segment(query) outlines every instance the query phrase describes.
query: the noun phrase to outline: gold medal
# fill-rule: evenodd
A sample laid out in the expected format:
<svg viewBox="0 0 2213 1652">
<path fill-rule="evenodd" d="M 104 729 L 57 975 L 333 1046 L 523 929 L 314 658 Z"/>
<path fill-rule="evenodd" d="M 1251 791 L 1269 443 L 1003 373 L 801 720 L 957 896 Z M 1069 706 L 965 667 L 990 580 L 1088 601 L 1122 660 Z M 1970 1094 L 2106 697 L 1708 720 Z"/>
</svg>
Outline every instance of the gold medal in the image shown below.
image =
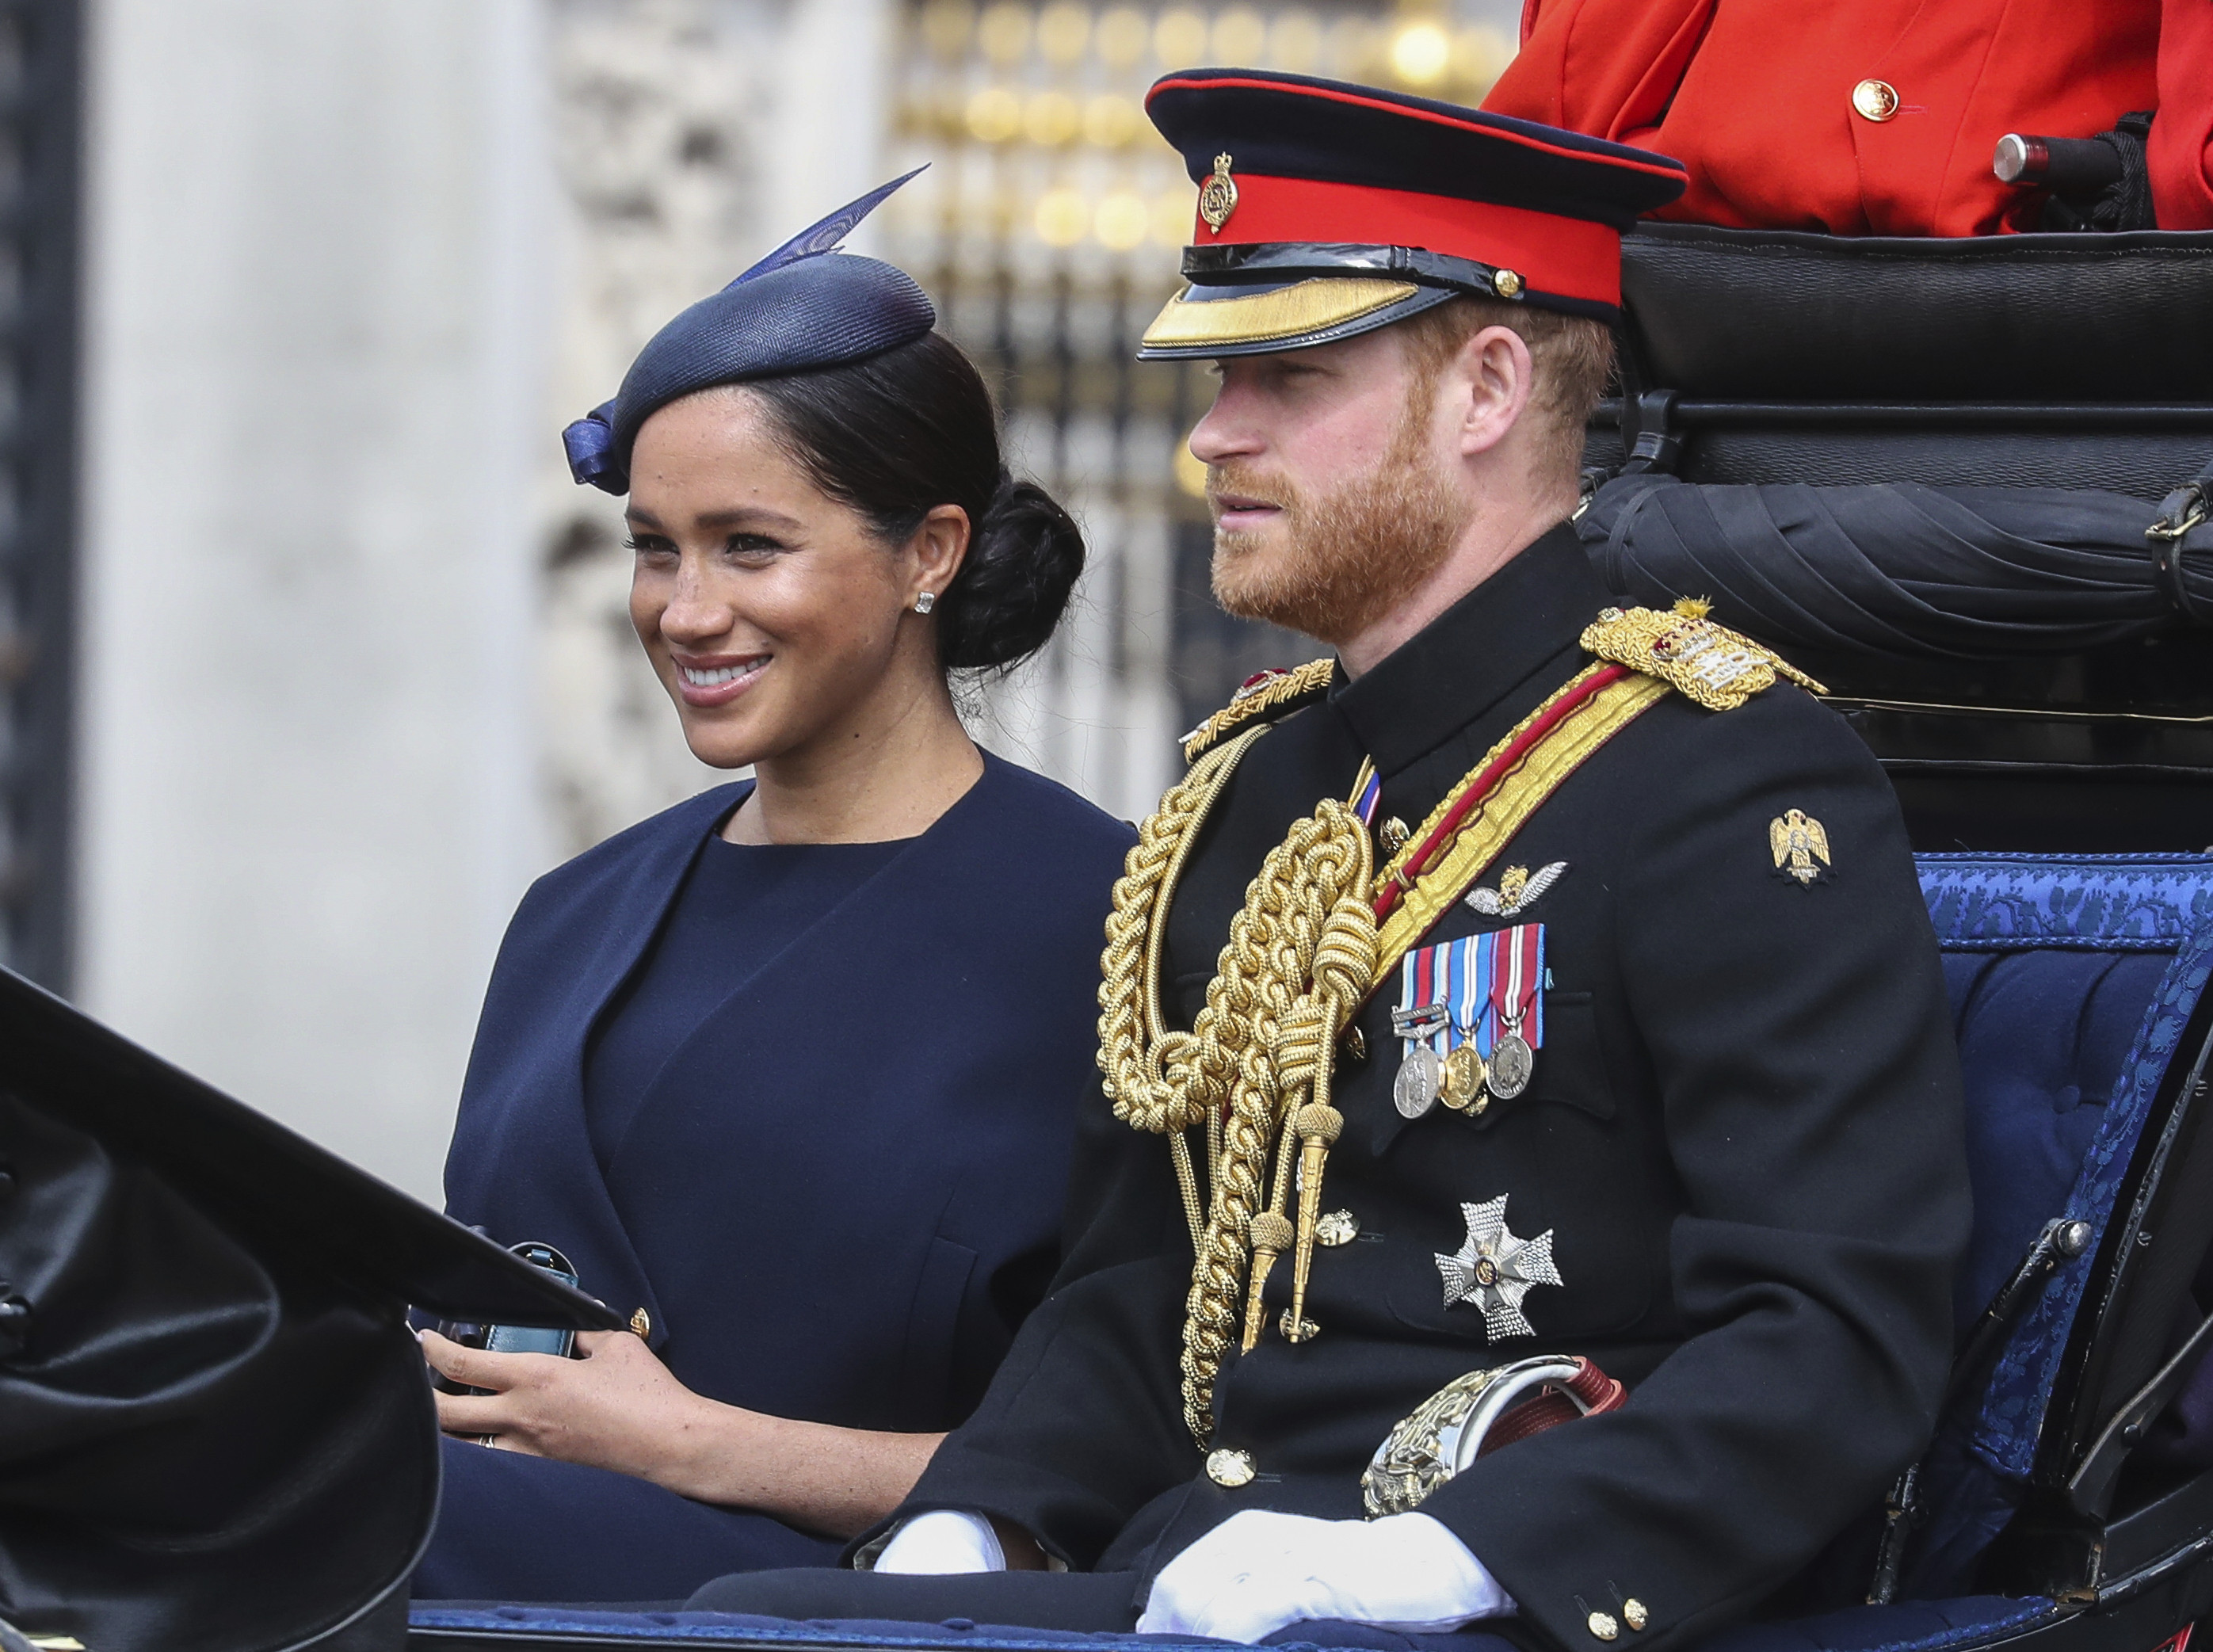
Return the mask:
<svg viewBox="0 0 2213 1652">
<path fill-rule="evenodd" d="M 1487 1103 L 1485 1064 L 1472 1043 L 1463 1042 L 1454 1046 L 1444 1059 L 1438 1098 L 1452 1110 L 1479 1115 Z"/>
</svg>

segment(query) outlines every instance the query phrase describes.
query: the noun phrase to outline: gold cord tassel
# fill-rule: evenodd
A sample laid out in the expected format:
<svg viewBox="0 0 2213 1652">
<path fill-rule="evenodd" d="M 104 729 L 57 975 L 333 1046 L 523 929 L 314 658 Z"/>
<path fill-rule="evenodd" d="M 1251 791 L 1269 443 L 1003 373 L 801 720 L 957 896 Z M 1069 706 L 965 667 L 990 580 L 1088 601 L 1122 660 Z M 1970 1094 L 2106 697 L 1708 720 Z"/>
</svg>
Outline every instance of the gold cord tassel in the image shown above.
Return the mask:
<svg viewBox="0 0 2213 1652">
<path fill-rule="evenodd" d="M 1283 1326 L 1286 1338 L 1295 1343 L 1306 1341 L 1314 1332 L 1304 1317 L 1303 1308 L 1315 1241 L 1323 1179 L 1328 1150 L 1342 1132 L 1343 1116 L 1335 1107 L 1324 1100 L 1300 1107 L 1295 1122 L 1301 1144 L 1299 1214 L 1296 1229 L 1293 1301 Z"/>
<path fill-rule="evenodd" d="M 1292 1247 L 1295 1234 L 1290 1220 L 1276 1211 L 1264 1211 L 1254 1215 L 1250 1224 L 1253 1258 L 1241 1346 L 1243 1351 L 1250 1352 L 1257 1344 L 1263 1326 L 1265 1307 L 1263 1294 L 1267 1277 L 1279 1254 Z"/>
</svg>

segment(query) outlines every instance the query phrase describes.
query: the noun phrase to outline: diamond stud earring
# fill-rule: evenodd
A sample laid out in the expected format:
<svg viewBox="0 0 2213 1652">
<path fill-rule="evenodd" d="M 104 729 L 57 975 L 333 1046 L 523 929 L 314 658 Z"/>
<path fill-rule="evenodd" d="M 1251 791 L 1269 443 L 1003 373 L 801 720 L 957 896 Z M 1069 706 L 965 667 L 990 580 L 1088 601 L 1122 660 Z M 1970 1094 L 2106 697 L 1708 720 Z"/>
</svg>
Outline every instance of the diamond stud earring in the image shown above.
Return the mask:
<svg viewBox="0 0 2213 1652">
<path fill-rule="evenodd" d="M 936 598 L 935 592 L 925 590 L 919 593 L 915 599 L 914 608 L 918 614 L 927 615 L 932 612 Z"/>
</svg>

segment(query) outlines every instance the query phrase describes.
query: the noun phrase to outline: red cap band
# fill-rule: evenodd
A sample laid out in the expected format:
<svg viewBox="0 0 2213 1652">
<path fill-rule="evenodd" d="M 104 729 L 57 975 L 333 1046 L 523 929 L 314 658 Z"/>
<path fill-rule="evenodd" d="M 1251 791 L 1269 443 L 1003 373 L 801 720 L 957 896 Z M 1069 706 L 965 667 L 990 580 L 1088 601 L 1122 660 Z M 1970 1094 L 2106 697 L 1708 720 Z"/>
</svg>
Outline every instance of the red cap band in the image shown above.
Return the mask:
<svg viewBox="0 0 2213 1652">
<path fill-rule="evenodd" d="M 1619 306 L 1620 236 L 1606 224 L 1496 204 L 1377 187 L 1235 173 L 1236 205 L 1219 234 L 1195 218 L 1193 246 L 1294 242 L 1401 246 L 1462 258 L 1491 266 L 1512 270 L 1537 291 L 1611 306 Z"/>
</svg>

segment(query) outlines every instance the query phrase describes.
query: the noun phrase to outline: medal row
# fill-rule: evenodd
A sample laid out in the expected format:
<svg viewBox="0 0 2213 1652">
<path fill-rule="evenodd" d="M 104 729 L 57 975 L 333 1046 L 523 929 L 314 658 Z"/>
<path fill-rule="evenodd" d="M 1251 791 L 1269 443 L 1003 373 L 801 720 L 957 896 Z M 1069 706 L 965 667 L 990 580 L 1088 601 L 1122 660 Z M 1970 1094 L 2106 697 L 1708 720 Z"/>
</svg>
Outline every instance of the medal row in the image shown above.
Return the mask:
<svg viewBox="0 0 2213 1652">
<path fill-rule="evenodd" d="M 1392 1013 L 1392 1029 L 1405 1048 L 1393 1087 L 1393 1104 L 1404 1117 L 1418 1119 L 1441 1102 L 1451 1110 L 1480 1117 L 1491 1100 L 1511 1101 L 1527 1091 L 1541 1039 L 1544 925 L 1527 924 L 1415 949 L 1402 960 L 1400 1003 Z"/>
</svg>

